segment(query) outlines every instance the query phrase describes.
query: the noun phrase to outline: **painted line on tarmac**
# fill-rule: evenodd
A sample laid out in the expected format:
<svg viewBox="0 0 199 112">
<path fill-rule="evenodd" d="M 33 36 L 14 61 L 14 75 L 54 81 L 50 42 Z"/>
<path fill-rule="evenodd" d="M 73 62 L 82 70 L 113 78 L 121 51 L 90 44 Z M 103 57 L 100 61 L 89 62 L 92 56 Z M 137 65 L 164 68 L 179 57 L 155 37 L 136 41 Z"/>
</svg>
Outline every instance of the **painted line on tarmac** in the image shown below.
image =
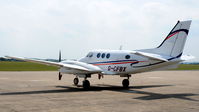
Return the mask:
<svg viewBox="0 0 199 112">
<path fill-rule="evenodd" d="M 149 77 L 147 78 L 156 79 L 162 79 L 162 77 Z"/>
</svg>

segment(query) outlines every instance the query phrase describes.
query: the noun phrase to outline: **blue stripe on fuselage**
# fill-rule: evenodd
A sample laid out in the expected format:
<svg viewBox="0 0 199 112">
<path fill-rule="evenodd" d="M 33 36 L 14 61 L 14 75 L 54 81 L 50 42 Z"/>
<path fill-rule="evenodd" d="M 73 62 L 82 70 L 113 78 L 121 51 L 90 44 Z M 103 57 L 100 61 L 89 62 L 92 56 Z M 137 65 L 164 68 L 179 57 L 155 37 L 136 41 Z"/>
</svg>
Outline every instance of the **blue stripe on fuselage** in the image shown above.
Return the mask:
<svg viewBox="0 0 199 112">
<path fill-rule="evenodd" d="M 98 62 L 88 63 L 91 64 L 99 64 L 108 63 L 112 63 L 123 62 L 134 61 L 138 61 L 136 60 L 119 60 L 115 61 L 110 61 Z"/>
</svg>

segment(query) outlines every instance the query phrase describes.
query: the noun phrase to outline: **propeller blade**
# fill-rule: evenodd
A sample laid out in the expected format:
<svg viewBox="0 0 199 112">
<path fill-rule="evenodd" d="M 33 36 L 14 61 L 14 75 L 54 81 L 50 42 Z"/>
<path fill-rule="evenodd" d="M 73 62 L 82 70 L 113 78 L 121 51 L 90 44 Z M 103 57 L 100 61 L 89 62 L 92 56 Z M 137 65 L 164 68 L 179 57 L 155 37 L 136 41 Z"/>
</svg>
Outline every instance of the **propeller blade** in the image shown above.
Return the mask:
<svg viewBox="0 0 199 112">
<path fill-rule="evenodd" d="M 59 80 L 61 80 L 62 76 L 62 75 L 59 71 Z"/>
<path fill-rule="evenodd" d="M 61 49 L 59 52 L 59 57 L 58 61 L 61 62 Z M 60 81 L 62 77 L 62 75 L 59 71 L 59 76 L 58 77 Z"/>
<path fill-rule="evenodd" d="M 61 62 L 61 49 L 59 52 L 59 60 L 57 61 Z"/>
</svg>

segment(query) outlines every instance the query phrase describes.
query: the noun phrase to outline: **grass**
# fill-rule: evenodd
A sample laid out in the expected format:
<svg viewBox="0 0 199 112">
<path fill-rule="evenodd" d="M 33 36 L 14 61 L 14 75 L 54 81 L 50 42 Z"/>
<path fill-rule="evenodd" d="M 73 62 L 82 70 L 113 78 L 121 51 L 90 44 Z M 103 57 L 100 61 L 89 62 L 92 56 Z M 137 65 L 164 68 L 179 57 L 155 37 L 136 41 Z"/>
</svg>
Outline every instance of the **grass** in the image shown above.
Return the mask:
<svg viewBox="0 0 199 112">
<path fill-rule="evenodd" d="M 36 63 L 28 62 L 16 62 L 4 61 L 0 61 L 0 71 L 57 71 L 58 69 L 58 67 L 50 66 Z M 176 69 L 172 69 L 175 70 L 199 70 L 199 65 L 184 64 L 180 64 L 178 68 Z"/>
<path fill-rule="evenodd" d="M 199 65 L 191 64 L 181 64 L 178 66 L 178 68 L 172 70 L 199 70 Z"/>
<path fill-rule="evenodd" d="M 28 62 L 20 62 L 4 61 L 0 61 L 0 71 L 57 71 L 58 69 L 58 67 L 45 65 L 36 63 Z"/>
</svg>

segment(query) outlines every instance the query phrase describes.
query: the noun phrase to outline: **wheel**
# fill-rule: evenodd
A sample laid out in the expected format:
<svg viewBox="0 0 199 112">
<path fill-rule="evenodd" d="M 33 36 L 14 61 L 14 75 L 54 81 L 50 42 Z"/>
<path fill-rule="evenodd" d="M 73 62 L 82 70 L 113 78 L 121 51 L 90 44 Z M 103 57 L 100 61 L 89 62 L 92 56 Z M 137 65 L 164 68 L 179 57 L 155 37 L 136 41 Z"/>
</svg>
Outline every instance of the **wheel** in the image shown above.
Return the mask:
<svg viewBox="0 0 199 112">
<path fill-rule="evenodd" d="M 74 85 L 78 85 L 79 81 L 79 79 L 78 78 L 74 78 L 73 83 L 74 81 Z"/>
<path fill-rule="evenodd" d="M 83 83 L 83 88 L 87 90 L 88 89 L 90 88 L 90 82 L 88 80 L 84 80 Z"/>
<path fill-rule="evenodd" d="M 124 88 L 128 88 L 129 86 L 129 80 L 128 79 L 124 79 L 122 82 L 122 84 Z"/>
</svg>

